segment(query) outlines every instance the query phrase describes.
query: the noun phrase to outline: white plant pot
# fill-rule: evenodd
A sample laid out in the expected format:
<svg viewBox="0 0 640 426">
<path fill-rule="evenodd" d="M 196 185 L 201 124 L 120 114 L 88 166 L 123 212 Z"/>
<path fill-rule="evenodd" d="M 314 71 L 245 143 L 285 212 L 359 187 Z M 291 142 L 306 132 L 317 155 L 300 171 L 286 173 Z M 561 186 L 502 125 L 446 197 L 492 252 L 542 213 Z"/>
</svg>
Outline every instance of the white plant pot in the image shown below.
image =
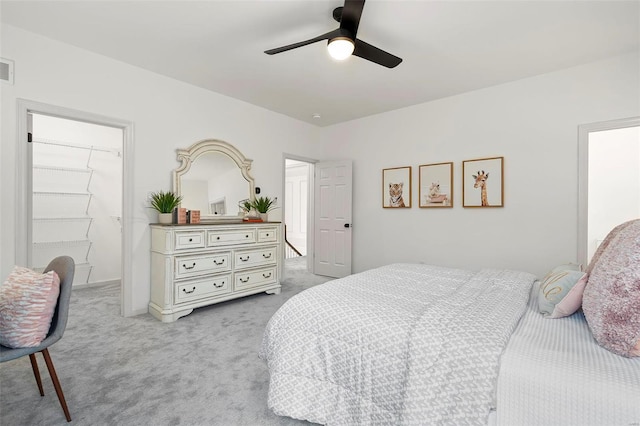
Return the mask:
<svg viewBox="0 0 640 426">
<path fill-rule="evenodd" d="M 263 222 L 267 222 L 268 220 L 268 213 L 259 213 L 259 215 Z"/>
<path fill-rule="evenodd" d="M 172 213 L 158 213 L 158 223 L 163 224 L 171 224 L 172 222 Z"/>
</svg>

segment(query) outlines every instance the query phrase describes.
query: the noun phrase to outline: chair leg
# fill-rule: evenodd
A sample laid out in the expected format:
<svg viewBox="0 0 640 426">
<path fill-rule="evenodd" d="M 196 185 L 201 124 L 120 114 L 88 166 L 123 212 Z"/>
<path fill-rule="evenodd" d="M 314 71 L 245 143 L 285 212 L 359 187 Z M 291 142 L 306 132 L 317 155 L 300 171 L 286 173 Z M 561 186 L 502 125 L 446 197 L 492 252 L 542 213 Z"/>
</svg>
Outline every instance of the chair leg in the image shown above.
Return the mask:
<svg viewBox="0 0 640 426">
<path fill-rule="evenodd" d="M 39 391 L 41 396 L 44 396 L 44 393 L 40 374 L 35 354 L 29 354 L 29 356 L 31 363 L 32 368 L 37 384 Z"/>
<path fill-rule="evenodd" d="M 43 349 L 45 350 L 41 351 L 44 357 L 49 373 L 51 377 L 59 400 L 65 415 L 67 421 L 70 422 L 71 418 L 69 412 L 64 396 L 63 392 L 56 373 L 53 363 L 49 354 L 48 349 Z"/>
</svg>

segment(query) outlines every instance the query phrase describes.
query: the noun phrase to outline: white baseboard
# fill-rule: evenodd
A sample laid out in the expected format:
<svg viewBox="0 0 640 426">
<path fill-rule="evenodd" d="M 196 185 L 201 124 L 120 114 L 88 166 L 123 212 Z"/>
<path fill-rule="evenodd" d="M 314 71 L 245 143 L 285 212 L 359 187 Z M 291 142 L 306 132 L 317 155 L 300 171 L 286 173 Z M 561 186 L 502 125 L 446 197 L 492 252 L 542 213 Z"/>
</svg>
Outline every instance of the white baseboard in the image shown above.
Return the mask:
<svg viewBox="0 0 640 426">
<path fill-rule="evenodd" d="M 75 284 L 74 283 L 73 288 L 87 288 L 103 286 L 114 284 L 118 284 L 118 286 L 121 282 L 120 278 L 115 280 L 109 280 L 96 282 L 86 283 L 81 283 Z"/>
</svg>

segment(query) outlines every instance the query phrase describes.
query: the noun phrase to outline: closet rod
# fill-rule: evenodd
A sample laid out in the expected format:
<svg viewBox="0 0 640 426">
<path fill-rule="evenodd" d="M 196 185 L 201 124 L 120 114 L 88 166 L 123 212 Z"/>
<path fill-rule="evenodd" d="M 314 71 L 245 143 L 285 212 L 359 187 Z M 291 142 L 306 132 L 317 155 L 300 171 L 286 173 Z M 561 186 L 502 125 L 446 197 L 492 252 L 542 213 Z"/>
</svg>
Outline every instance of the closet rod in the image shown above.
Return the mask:
<svg viewBox="0 0 640 426">
<path fill-rule="evenodd" d="M 97 147 L 92 145 L 86 146 L 88 145 L 83 145 L 44 139 L 33 138 L 33 142 L 36 143 L 60 146 L 74 148 L 84 149 L 105 152 L 113 153 L 120 156 L 120 151 L 116 149 L 111 149 L 103 147 Z"/>
</svg>

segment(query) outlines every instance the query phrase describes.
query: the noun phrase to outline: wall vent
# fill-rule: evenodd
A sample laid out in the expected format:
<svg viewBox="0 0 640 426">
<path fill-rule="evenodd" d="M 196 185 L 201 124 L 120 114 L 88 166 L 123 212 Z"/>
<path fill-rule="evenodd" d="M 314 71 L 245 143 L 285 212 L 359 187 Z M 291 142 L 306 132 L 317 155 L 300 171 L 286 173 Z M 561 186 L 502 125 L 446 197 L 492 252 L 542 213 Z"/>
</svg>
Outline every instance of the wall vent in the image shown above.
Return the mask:
<svg viewBox="0 0 640 426">
<path fill-rule="evenodd" d="M 14 83 L 14 61 L 4 58 L 0 58 L 0 80 L 7 83 L 12 84 Z"/>
</svg>

